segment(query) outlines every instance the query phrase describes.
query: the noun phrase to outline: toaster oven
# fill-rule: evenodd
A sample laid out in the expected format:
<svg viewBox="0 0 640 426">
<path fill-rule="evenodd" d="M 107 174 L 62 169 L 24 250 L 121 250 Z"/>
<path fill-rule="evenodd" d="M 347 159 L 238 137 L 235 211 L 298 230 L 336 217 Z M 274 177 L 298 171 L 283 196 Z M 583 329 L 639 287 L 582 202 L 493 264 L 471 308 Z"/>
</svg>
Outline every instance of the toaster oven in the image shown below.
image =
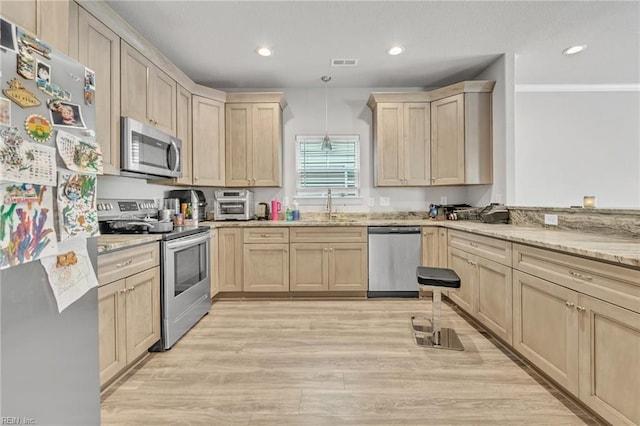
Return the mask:
<svg viewBox="0 0 640 426">
<path fill-rule="evenodd" d="M 250 220 L 254 218 L 255 210 L 255 206 L 253 200 L 253 192 L 244 188 L 243 190 L 218 190 L 214 192 L 214 220 L 218 221 L 231 220 Z"/>
</svg>

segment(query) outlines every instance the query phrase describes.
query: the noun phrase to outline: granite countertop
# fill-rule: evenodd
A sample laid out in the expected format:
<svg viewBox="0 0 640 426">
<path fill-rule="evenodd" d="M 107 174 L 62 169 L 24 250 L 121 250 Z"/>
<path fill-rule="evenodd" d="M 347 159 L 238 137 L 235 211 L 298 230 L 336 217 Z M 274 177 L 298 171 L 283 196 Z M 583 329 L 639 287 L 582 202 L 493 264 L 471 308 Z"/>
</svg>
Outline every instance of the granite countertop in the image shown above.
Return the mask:
<svg viewBox="0 0 640 426">
<path fill-rule="evenodd" d="M 111 234 L 107 235 L 98 236 L 97 245 L 98 254 L 105 253 L 111 251 L 159 241 L 163 236 L 160 234 Z"/>
<path fill-rule="evenodd" d="M 301 226 L 442 226 L 447 228 L 470 232 L 477 234 L 564 252 L 633 267 L 640 268 L 640 241 L 636 238 L 627 238 L 618 236 L 581 232 L 547 229 L 549 228 L 519 226 L 507 224 L 489 224 L 473 221 L 442 221 L 420 218 L 392 219 L 394 218 L 372 219 L 364 217 L 343 220 L 325 221 L 306 220 L 289 222 L 283 221 L 203 221 L 201 225 L 217 228 L 224 227 L 278 227 Z"/>
</svg>

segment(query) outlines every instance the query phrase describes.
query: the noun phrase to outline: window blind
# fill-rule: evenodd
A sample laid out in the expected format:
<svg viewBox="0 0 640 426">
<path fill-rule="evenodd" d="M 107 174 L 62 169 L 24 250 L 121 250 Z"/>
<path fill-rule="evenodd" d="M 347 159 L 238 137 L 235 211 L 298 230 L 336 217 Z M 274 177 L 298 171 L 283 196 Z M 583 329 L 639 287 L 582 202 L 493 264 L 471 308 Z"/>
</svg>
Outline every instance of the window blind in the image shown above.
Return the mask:
<svg viewBox="0 0 640 426">
<path fill-rule="evenodd" d="M 359 188 L 359 136 L 334 136 L 330 135 L 332 150 L 327 152 L 321 150 L 323 136 L 297 136 L 297 186 L 298 192 L 303 192 L 309 195 L 314 192 L 325 192 L 319 190 L 330 189 L 344 189 L 336 194 L 345 196 L 356 195 Z"/>
</svg>

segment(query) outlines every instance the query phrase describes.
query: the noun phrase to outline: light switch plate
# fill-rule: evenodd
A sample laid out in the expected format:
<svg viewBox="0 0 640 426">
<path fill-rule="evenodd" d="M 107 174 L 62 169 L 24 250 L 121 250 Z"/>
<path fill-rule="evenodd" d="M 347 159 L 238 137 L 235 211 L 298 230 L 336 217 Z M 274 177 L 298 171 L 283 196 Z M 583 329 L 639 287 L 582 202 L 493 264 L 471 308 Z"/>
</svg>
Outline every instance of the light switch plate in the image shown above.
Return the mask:
<svg viewBox="0 0 640 426">
<path fill-rule="evenodd" d="M 553 214 L 545 214 L 544 219 L 545 225 L 559 226 L 558 225 L 558 216 Z"/>
<path fill-rule="evenodd" d="M 390 204 L 390 198 L 388 197 L 380 197 L 380 206 L 389 206 Z"/>
<path fill-rule="evenodd" d="M 373 197 L 369 197 L 368 204 L 369 207 L 371 207 L 375 206 L 375 198 Z"/>
<path fill-rule="evenodd" d="M 441 196 L 440 199 L 440 204 L 443 205 L 447 204 L 448 199 L 447 196 Z"/>
</svg>

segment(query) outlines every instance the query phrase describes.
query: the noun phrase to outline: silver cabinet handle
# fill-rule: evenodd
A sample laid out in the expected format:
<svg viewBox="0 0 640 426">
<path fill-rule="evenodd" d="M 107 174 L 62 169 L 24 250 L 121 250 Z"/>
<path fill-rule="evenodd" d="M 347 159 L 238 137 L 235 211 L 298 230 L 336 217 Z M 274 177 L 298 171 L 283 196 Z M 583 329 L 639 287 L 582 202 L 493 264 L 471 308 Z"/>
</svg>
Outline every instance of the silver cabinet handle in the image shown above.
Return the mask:
<svg viewBox="0 0 640 426">
<path fill-rule="evenodd" d="M 569 271 L 569 274 L 579 279 L 581 279 L 587 281 L 592 281 L 593 279 L 593 277 L 589 275 L 585 275 L 577 272 L 571 271 Z"/>
<path fill-rule="evenodd" d="M 333 248 L 329 248 L 329 251 L 332 252 L 335 250 Z"/>
<path fill-rule="evenodd" d="M 134 291 L 135 289 L 135 287 L 130 287 L 126 290 L 130 291 Z"/>
<path fill-rule="evenodd" d="M 130 259 L 126 261 L 121 263 L 117 263 L 116 266 L 118 268 L 120 268 L 129 265 L 133 262 L 133 259 Z"/>
<path fill-rule="evenodd" d="M 119 293 L 124 293 L 128 290 L 125 288 L 120 290 L 119 289 Z"/>
<path fill-rule="evenodd" d="M 586 310 L 586 308 L 578 305 L 576 308 L 578 312 L 585 312 Z"/>
<path fill-rule="evenodd" d="M 266 237 L 264 238 L 269 237 L 269 234 L 262 234 L 259 236 L 264 237 Z"/>
<path fill-rule="evenodd" d="M 574 303 L 567 301 L 566 300 L 565 305 L 569 308 L 570 308 L 574 307 Z"/>
<path fill-rule="evenodd" d="M 325 248 L 324 247 L 323 252 L 327 252 L 328 250 L 329 249 Z"/>
<path fill-rule="evenodd" d="M 476 247 L 477 249 L 478 245 L 475 243 L 471 242 L 469 243 L 472 247 Z"/>
</svg>

